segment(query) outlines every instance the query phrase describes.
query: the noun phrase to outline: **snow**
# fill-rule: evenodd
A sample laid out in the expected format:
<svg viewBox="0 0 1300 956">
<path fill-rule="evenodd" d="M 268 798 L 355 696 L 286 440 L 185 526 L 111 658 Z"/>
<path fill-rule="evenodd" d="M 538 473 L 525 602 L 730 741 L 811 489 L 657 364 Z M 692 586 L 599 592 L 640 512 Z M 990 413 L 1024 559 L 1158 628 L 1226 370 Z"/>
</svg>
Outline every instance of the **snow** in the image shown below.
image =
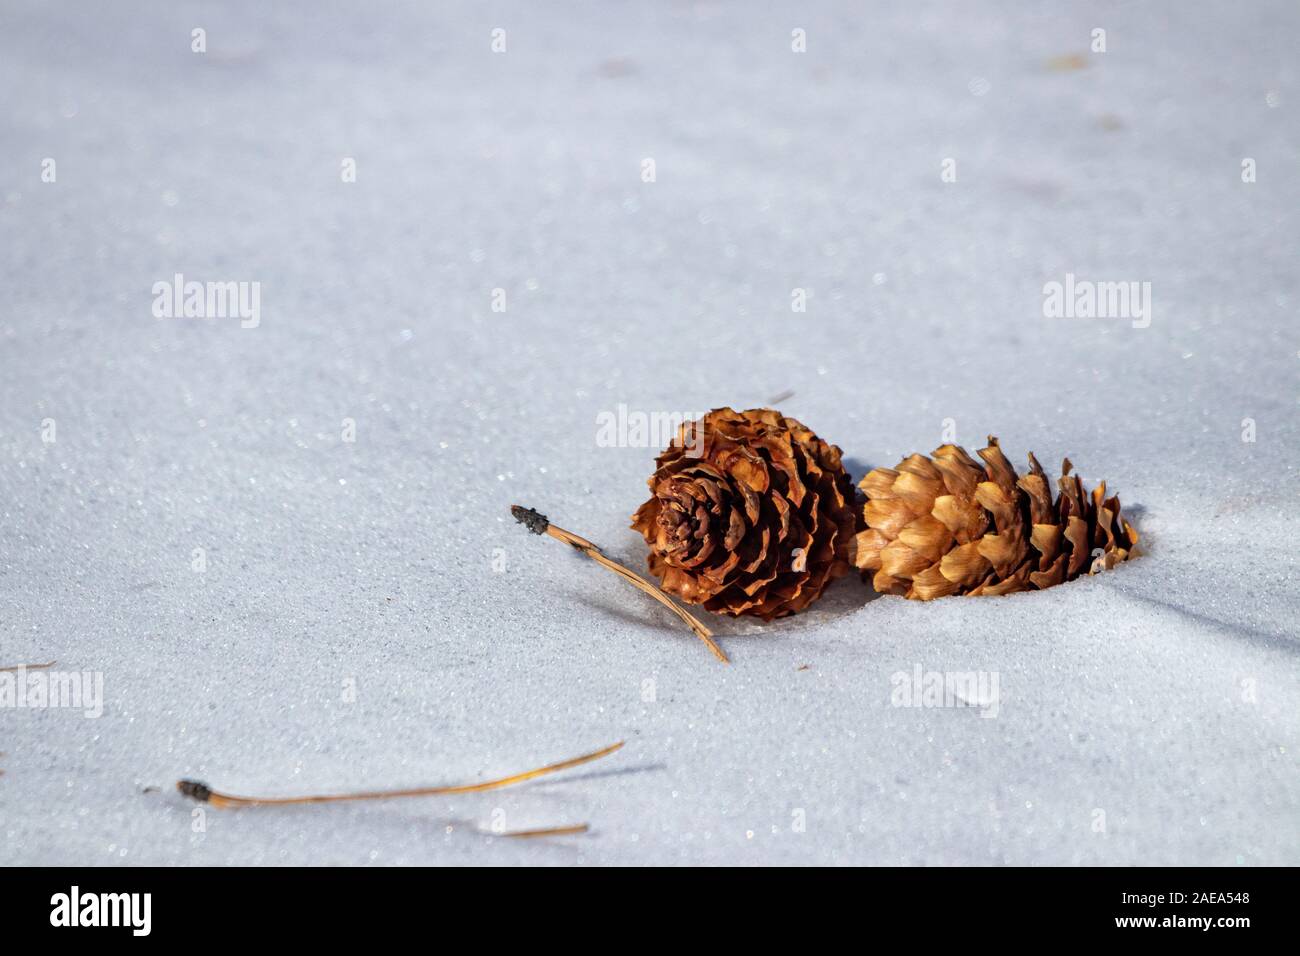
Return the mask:
<svg viewBox="0 0 1300 956">
<path fill-rule="evenodd" d="M 1300 864 L 1300 698 L 1296 387 L 1300 163 L 1300 8 L 1271 0 L 1242 13 L 1214 3 L 996 5 L 667 3 L 313 5 L 311 15 L 277 5 L 9 8 L 0 36 L 0 572 L 0 666 L 57 659 L 57 670 L 103 673 L 104 713 L 0 707 L 0 864 L 837 864 Z M 993 432 L 1017 466 L 1032 449 L 1050 472 L 1067 453 L 1090 485 L 1104 477 L 1144 536 L 1149 554 L 1112 572 L 1041 593 L 919 604 L 840 580 L 809 613 L 778 623 L 710 619 L 734 663 L 723 667 L 669 614 L 590 561 L 513 523 L 507 506 L 522 502 L 640 569 L 645 547 L 628 526 L 658 448 L 599 446 L 598 414 L 755 407 L 790 389 L 781 407 L 845 450 L 853 476 L 941 444 L 946 424 L 972 452 Z M 354 805 L 194 813 L 172 785 L 188 776 L 229 792 L 274 795 L 470 782 L 569 757 L 623 739 L 628 746 L 602 762 L 499 793 Z M 1153 321 L 1044 317 L 1042 287 L 1066 278 L 1152 283 Z M 152 286 L 174 277 L 260 284 L 260 319 L 154 319 Z M 894 707 L 895 673 L 997 674 L 998 707 Z M 517 842 L 490 833 L 580 822 L 589 835 Z M 1107 52 L 1090 52 L 1092 28 L 1106 29 Z M 206 29 L 207 53 L 191 52 L 193 28 Z M 792 29 L 806 30 L 807 53 L 791 52 Z"/>
</svg>

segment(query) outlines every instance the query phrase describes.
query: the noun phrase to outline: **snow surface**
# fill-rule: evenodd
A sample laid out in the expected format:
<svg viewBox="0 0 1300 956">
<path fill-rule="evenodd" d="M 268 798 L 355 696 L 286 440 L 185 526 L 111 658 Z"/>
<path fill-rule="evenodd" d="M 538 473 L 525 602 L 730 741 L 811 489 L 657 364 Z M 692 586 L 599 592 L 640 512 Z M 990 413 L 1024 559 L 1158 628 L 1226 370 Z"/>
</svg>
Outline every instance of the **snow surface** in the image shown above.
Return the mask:
<svg viewBox="0 0 1300 956">
<path fill-rule="evenodd" d="M 105 713 L 0 708 L 0 863 L 897 864 L 1300 864 L 1300 694 L 1296 408 L 1300 231 L 1300 9 L 1294 2 L 1011 5 L 910 3 L 310 4 L 7 5 L 0 32 L 0 666 L 47 660 L 104 675 Z M 841 580 L 810 613 L 772 625 L 716 620 L 733 665 L 722 667 L 668 613 L 555 541 L 528 536 L 506 509 L 522 501 L 640 568 L 645 549 L 629 525 L 657 449 L 598 447 L 598 413 L 758 406 L 791 389 L 781 407 L 845 449 L 853 474 L 941 444 L 945 418 L 972 451 L 993 431 L 1017 464 L 1031 448 L 1051 468 L 1068 453 L 1089 483 L 1106 478 L 1147 539 L 1149 556 L 1099 577 L 1012 598 L 911 603 Z M 208 813 L 203 833 L 172 783 L 193 776 L 230 792 L 281 794 L 466 782 L 573 755 L 624 738 L 622 753 L 567 775 L 492 794 L 365 805 Z M 1042 287 L 1065 277 L 1152 282 L 1153 322 L 1044 318 Z M 261 323 L 152 317 L 153 283 L 186 278 L 261 282 Z M 922 670 L 997 672 L 999 709 L 893 707 L 891 674 Z M 475 832 L 584 822 L 588 836 L 515 842 Z M 1107 29 L 1107 53 L 1089 52 L 1092 28 Z M 207 53 L 190 52 L 192 28 L 207 29 Z M 791 312 L 794 288 L 810 291 L 807 313 Z M 792 29 L 807 30 L 807 53 L 790 51 Z M 343 158 L 356 158 L 357 182 L 341 182 Z"/>
</svg>

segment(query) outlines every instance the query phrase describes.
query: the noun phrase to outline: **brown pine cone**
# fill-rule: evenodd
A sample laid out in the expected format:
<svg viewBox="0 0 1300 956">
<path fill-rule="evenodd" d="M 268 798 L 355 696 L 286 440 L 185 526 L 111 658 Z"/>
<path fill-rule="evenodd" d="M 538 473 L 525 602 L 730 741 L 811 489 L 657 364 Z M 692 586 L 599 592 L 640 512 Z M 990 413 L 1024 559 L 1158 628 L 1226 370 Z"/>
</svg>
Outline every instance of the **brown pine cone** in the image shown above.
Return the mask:
<svg viewBox="0 0 1300 956">
<path fill-rule="evenodd" d="M 657 471 L 648 481 L 653 496 L 634 514 L 632 528 L 642 533 L 650 548 L 649 567 L 663 589 L 686 602 L 733 615 L 750 614 L 769 620 L 801 611 L 819 596 L 827 582 L 849 571 L 848 557 L 855 529 L 854 491 L 841 462 L 840 449 L 823 441 L 798 421 L 766 408 L 743 411 L 721 408 L 682 426 L 676 439 L 657 459 Z"/>
<path fill-rule="evenodd" d="M 1029 474 L 1019 478 L 992 435 L 988 447 L 979 451 L 984 467 L 973 461 L 963 448 L 946 443 L 929 458 L 915 453 L 893 469 L 875 468 L 858 484 L 868 497 L 862 514 L 867 529 L 857 533 L 852 561 L 858 568 L 875 573 L 871 581 L 877 591 L 923 600 L 954 594 L 1002 594 L 1047 587 L 1113 566 L 1134 554 L 1139 533 L 1121 517 L 1118 497 L 1107 498 L 1104 482 L 1089 495 L 1065 458 L 1057 497 L 1053 502 L 1047 477 L 1031 452 Z"/>
</svg>

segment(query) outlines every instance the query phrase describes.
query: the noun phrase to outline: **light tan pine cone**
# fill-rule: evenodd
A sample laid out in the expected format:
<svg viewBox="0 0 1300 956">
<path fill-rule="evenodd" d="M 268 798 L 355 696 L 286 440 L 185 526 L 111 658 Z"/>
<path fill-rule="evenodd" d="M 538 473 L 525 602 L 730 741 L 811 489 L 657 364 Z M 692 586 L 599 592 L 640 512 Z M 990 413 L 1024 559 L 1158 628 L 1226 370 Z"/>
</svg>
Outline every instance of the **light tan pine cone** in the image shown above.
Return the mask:
<svg viewBox="0 0 1300 956">
<path fill-rule="evenodd" d="M 819 596 L 828 581 L 847 572 L 856 519 L 853 487 L 842 465 L 840 448 L 825 442 L 798 421 L 769 409 L 737 411 L 723 407 L 682 426 L 674 442 L 657 459 L 657 470 L 648 482 L 653 496 L 634 514 L 632 528 L 641 532 L 650 548 L 649 568 L 667 592 L 712 611 L 774 619 L 803 610 Z"/>
<path fill-rule="evenodd" d="M 1104 481 L 1089 495 L 1065 458 L 1057 496 L 1053 502 L 1047 477 L 1031 452 L 1029 473 L 1020 478 L 1003 454 L 995 437 L 989 436 L 989 447 L 979 450 L 983 468 L 960 447 L 946 443 L 929 457 L 915 453 L 891 469 L 875 468 L 858 485 L 868 498 L 861 515 L 866 528 L 856 535 L 852 560 L 878 591 L 924 600 L 955 594 L 990 595 L 1049 587 L 1085 574 L 1111 568 L 1135 553 L 1139 533 L 1121 517 L 1118 497 L 1107 498 Z"/>
</svg>

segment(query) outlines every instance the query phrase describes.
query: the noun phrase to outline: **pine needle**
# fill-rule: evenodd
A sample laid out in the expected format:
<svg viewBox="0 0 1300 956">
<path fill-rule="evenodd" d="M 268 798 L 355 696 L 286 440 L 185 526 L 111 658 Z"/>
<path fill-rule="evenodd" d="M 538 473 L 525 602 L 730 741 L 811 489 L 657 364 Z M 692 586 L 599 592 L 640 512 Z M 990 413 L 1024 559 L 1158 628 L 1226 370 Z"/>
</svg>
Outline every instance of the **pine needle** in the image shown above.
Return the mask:
<svg viewBox="0 0 1300 956">
<path fill-rule="evenodd" d="M 637 588 L 658 601 L 680 618 L 722 663 L 730 663 L 728 658 L 714 639 L 711 631 L 700 621 L 669 598 L 664 592 L 627 568 L 607 557 L 596 544 L 551 523 L 547 517 L 532 509 L 514 504 L 511 508 L 513 516 L 535 534 L 546 534 L 577 549 L 593 560 L 612 571 Z"/>
<path fill-rule="evenodd" d="M 502 778 L 471 784 L 384 791 L 370 791 L 346 794 L 272 798 L 237 796 L 215 790 L 200 782 L 186 779 L 177 782 L 177 789 L 184 795 L 219 808 L 295 805 L 473 793 L 499 789 L 596 760 L 613 753 L 623 747 L 624 742 L 620 741 L 612 745 L 591 753 Z"/>
<path fill-rule="evenodd" d="M 54 666 L 58 661 L 49 661 L 51 662 L 36 664 L 28 664 L 0 667 L 0 672 L 16 672 L 22 670 L 43 670 Z"/>
<path fill-rule="evenodd" d="M 489 833 L 484 835 L 497 836 L 518 839 L 532 839 L 556 836 L 584 834 L 590 830 L 587 823 L 573 825 L 551 827 L 501 833 Z"/>
</svg>

